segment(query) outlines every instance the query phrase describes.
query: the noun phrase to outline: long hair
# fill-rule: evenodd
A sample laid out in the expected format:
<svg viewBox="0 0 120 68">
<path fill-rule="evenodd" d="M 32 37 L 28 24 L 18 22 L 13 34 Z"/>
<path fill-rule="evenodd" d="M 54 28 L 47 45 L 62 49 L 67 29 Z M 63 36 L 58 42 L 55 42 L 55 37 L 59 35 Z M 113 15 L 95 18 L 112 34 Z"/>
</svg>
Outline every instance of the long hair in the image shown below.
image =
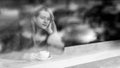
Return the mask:
<svg viewBox="0 0 120 68">
<path fill-rule="evenodd" d="M 43 11 L 47 11 L 50 15 L 50 23 L 47 28 L 46 31 L 50 34 L 51 34 L 57 31 L 56 26 L 54 20 L 54 16 L 52 12 L 49 8 L 45 7 L 41 7 L 43 8 L 39 8 L 38 10 L 34 12 L 33 16 L 35 19 L 38 15 L 39 17 L 39 12 L 45 10 Z M 30 23 L 32 23 L 33 34 L 34 36 L 36 32 L 34 20 Z M 38 45 L 36 43 L 36 41 L 33 36 L 34 45 Z"/>
<path fill-rule="evenodd" d="M 44 6 L 40 8 L 34 12 L 33 17 L 35 17 L 39 16 L 39 12 L 45 10 L 43 11 L 47 11 L 50 15 L 50 24 L 49 24 L 47 29 L 49 33 L 50 31 L 55 32 L 57 31 L 56 26 L 54 20 L 54 16 L 51 10 L 48 8 Z"/>
</svg>

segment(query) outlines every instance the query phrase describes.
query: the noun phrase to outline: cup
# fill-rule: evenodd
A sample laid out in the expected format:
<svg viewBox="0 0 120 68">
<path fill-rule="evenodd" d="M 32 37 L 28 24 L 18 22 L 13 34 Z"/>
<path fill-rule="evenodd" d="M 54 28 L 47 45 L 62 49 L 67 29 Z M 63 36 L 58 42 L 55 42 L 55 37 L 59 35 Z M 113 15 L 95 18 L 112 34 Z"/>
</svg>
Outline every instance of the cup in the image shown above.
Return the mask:
<svg viewBox="0 0 120 68">
<path fill-rule="evenodd" d="M 50 58 L 50 52 L 48 51 L 40 51 L 38 57 L 38 59 L 42 60 L 46 60 Z"/>
</svg>

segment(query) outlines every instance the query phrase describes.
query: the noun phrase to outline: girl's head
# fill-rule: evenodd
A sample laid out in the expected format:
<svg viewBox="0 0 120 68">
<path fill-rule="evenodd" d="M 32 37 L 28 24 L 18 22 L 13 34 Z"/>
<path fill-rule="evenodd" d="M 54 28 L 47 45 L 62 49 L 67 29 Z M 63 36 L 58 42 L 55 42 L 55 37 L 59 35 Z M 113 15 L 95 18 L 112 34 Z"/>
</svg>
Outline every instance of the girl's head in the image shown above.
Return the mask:
<svg viewBox="0 0 120 68">
<path fill-rule="evenodd" d="M 48 9 L 49 8 L 43 7 L 41 8 L 37 11 L 36 12 L 34 16 L 34 20 L 35 24 L 42 28 L 43 29 L 49 28 L 48 27 L 50 24 L 51 23 L 55 20 L 54 19 L 52 12 Z"/>
</svg>

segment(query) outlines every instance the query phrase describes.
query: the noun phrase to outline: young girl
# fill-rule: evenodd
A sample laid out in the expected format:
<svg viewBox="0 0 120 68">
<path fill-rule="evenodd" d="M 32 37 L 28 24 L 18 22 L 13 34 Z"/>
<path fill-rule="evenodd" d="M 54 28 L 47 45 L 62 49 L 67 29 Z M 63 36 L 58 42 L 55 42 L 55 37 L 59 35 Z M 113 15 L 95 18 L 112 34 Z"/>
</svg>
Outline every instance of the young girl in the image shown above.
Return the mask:
<svg viewBox="0 0 120 68">
<path fill-rule="evenodd" d="M 48 38 L 48 37 L 57 32 L 56 26 L 54 22 L 54 17 L 52 13 L 48 8 L 44 7 L 41 8 L 33 14 L 33 17 L 29 20 L 24 21 L 26 22 L 22 21 L 21 24 L 23 27 L 23 29 L 22 36 L 28 39 L 32 39 L 33 41 L 33 45 L 36 47 L 38 47 L 42 45 L 50 45 L 47 40 Z M 47 50 L 46 52 L 48 53 Z M 51 41 L 50 43 L 52 43 Z M 36 54 L 38 54 L 37 52 Z"/>
<path fill-rule="evenodd" d="M 26 20 L 21 22 L 21 24 L 23 28 L 22 36 L 26 37 L 27 38 L 32 38 L 33 39 L 35 44 L 37 44 L 35 42 L 39 41 L 40 42 L 44 41 L 47 37 L 48 36 L 57 31 L 56 28 L 56 26 L 54 22 L 54 18 L 52 13 L 48 8 L 44 7 L 41 8 L 33 14 L 33 17 L 29 20 L 30 19 L 26 19 Z"/>
</svg>

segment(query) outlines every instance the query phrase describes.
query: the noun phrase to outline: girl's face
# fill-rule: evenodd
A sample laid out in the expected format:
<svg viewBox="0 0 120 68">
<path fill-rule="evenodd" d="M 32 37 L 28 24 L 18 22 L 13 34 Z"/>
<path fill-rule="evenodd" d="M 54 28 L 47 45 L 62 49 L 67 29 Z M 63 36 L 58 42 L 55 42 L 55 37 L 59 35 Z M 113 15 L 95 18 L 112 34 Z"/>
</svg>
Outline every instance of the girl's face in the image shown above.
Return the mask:
<svg viewBox="0 0 120 68">
<path fill-rule="evenodd" d="M 50 13 L 44 10 L 40 11 L 38 16 L 36 18 L 36 24 L 40 27 L 44 29 L 45 29 L 49 26 L 50 22 Z"/>
</svg>

